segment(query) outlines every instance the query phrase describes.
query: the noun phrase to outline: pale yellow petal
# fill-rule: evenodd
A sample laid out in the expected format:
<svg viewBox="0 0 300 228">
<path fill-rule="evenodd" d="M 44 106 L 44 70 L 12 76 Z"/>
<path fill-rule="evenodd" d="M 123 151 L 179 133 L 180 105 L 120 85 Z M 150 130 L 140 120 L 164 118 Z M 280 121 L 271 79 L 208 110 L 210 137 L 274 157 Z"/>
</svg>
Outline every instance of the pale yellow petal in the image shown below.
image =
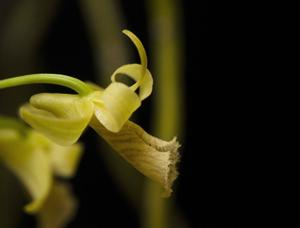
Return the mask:
<svg viewBox="0 0 300 228">
<path fill-rule="evenodd" d="M 131 32 L 127 30 L 122 31 L 129 37 L 136 47 L 140 56 L 141 64 L 132 64 L 124 65 L 120 67 L 115 71 L 111 77 L 112 83 L 104 90 L 100 90 L 101 94 L 98 99 L 93 100 L 95 105 L 95 115 L 105 128 L 106 128 L 110 131 L 115 132 L 119 132 L 127 120 L 131 117 L 132 113 L 141 105 L 141 101 L 150 95 L 152 91 L 153 84 L 153 80 L 151 74 L 147 68 L 147 59 L 146 52 L 140 40 Z M 130 87 L 125 84 L 121 82 L 116 82 L 116 76 L 124 74 L 137 82 Z M 134 92 L 139 88 L 139 96 Z M 96 89 L 94 85 L 92 87 Z"/>
<path fill-rule="evenodd" d="M 145 75 L 141 74 L 142 69 L 142 65 L 138 64 L 128 64 L 120 67 L 115 71 L 111 77 L 111 79 L 114 83 L 116 81 L 116 77 L 119 75 L 123 74 L 129 76 L 129 77 L 137 82 L 139 87 L 139 96 L 141 100 L 143 100 L 149 96 L 152 92 L 153 84 L 153 79 L 151 74 L 149 70 L 147 68 Z M 135 83 L 132 87 L 133 87 L 137 86 L 136 85 Z M 136 89 L 135 87 L 134 90 Z"/>
<path fill-rule="evenodd" d="M 25 124 L 15 119 L 10 117 L 2 116 L 0 114 L 0 131 L 5 129 L 13 131 L 20 132 L 17 134 L 21 134 L 25 135 L 28 128 Z"/>
<path fill-rule="evenodd" d="M 5 128 L 5 124 L 1 124 L 0 133 L 0 161 L 9 168 L 25 186 L 27 189 L 32 199 L 31 203 L 27 205 L 25 209 L 29 212 L 33 213 L 37 211 L 43 202 L 48 193 L 51 182 L 51 170 L 48 155 L 41 150 L 35 147 L 41 142 L 35 140 L 33 143 L 31 140 L 30 133 L 27 129 L 25 135 L 24 133 L 25 129 L 23 125 L 20 129 L 17 125 L 6 122 L 6 125 L 12 128 Z M 13 122 L 17 124 L 17 120 Z"/>
<path fill-rule="evenodd" d="M 8 145 L 14 143 L 12 142 L 18 141 L 20 137 L 20 133 L 19 131 L 15 129 L 5 128 L 0 128 L 0 148 L 3 149 L 4 145 Z"/>
<path fill-rule="evenodd" d="M 137 90 L 139 87 L 139 95 L 141 100 L 145 99 L 147 97 L 151 94 L 152 90 L 153 81 L 152 76 L 150 72 L 147 68 L 147 57 L 145 49 L 142 43 L 137 36 L 130 31 L 128 30 L 123 30 L 123 33 L 129 37 L 136 47 L 140 57 L 141 64 L 130 64 L 122 66 L 115 71 L 111 78 L 113 82 L 115 82 L 115 78 L 117 74 L 125 74 L 137 82 L 131 86 L 130 87 L 133 91 Z"/>
<path fill-rule="evenodd" d="M 43 135 L 35 131 L 31 131 L 31 142 L 40 142 L 35 145 L 49 155 L 49 161 L 53 170 L 54 174 L 61 177 L 73 177 L 77 169 L 77 167 L 83 152 L 83 147 L 81 144 L 77 143 L 70 146 L 61 146 L 53 142 L 47 138 Z"/>
<path fill-rule="evenodd" d="M 83 152 L 83 148 L 82 145 L 77 143 L 77 144 L 72 145 L 67 147 L 65 147 L 58 145 L 53 144 L 50 154 L 51 154 L 52 166 L 55 174 L 62 177 L 72 177 L 74 176 L 78 166 L 81 157 Z"/>
<path fill-rule="evenodd" d="M 142 128 L 130 121 L 127 121 L 121 130 L 117 133 L 110 132 L 104 127 L 99 122 L 96 118 L 92 118 L 90 126 L 110 144 L 121 156 L 142 173 L 149 178 L 158 183 L 165 189 L 164 196 L 169 196 L 172 191 L 172 185 L 178 174 L 176 167 L 179 157 L 178 151 L 179 145 L 175 138 L 174 140 L 168 142 L 154 137 L 145 132 Z"/>
<path fill-rule="evenodd" d="M 67 227 L 67 224 L 71 221 L 75 214 L 77 209 L 77 201 L 75 197 L 72 192 L 71 188 L 68 184 L 56 181 L 53 185 L 49 195 L 38 214 L 37 213 L 37 218 L 38 228 L 60 228 Z"/>
<path fill-rule="evenodd" d="M 98 119 L 108 130 L 113 132 L 117 132 L 121 129 L 125 122 L 129 119 L 132 114 L 141 104 L 139 97 L 130 89 L 125 85 L 121 83 L 116 82 L 111 84 L 101 93 L 101 99 L 102 103 L 95 103 L 95 115 Z"/>
<path fill-rule="evenodd" d="M 6 153 L 8 153 L 10 150 L 15 148 L 15 143 L 19 143 L 21 136 L 19 131 L 15 129 L 7 128 L 0 128 L 0 162 L 2 158 L 1 155 L 1 154 Z"/>
<path fill-rule="evenodd" d="M 76 142 L 88 124 L 93 113 L 94 107 L 93 103 L 87 97 L 79 97 L 78 95 L 64 94 L 48 94 L 44 93 L 32 96 L 30 100 L 30 104 L 25 105 L 20 108 L 20 117 L 24 120 L 31 126 L 55 142 L 63 146 L 70 145 Z"/>
<path fill-rule="evenodd" d="M 136 47 L 138 51 L 140 57 L 141 63 L 141 64 L 143 67 L 145 71 L 147 67 L 147 57 L 146 52 L 142 43 L 139 39 L 135 34 L 128 30 L 123 30 L 122 32 L 129 37 Z"/>
<path fill-rule="evenodd" d="M 35 148 L 35 147 L 29 139 L 24 139 L 23 137 L 8 146 L 4 147 L 2 146 L 0 150 L 6 150 L 0 154 L 0 159 L 20 180 L 24 184 L 28 191 L 33 201 L 24 208 L 29 213 L 33 213 L 37 212 L 43 203 L 47 195 L 50 188 L 52 179 L 52 174 L 48 154 L 47 154 L 40 150 Z"/>
</svg>

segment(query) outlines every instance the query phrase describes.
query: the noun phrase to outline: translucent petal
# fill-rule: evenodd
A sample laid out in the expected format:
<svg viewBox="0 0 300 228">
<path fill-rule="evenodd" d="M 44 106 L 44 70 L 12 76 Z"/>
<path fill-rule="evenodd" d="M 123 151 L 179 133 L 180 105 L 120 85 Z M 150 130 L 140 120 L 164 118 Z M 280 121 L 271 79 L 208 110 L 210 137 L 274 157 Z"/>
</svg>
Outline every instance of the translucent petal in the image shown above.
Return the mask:
<svg viewBox="0 0 300 228">
<path fill-rule="evenodd" d="M 65 147 L 58 145 L 52 144 L 51 153 L 52 166 L 55 174 L 62 177 L 67 177 L 69 178 L 74 176 L 78 166 L 81 156 L 82 156 L 83 148 L 80 144 L 77 143 L 67 147 Z"/>
<path fill-rule="evenodd" d="M 129 37 L 136 47 L 138 51 L 140 58 L 142 67 L 143 67 L 145 71 L 147 67 L 147 57 L 146 52 L 142 43 L 137 36 L 130 31 L 128 30 L 123 30 L 122 32 Z"/>
<path fill-rule="evenodd" d="M 151 94 L 152 90 L 153 81 L 152 76 L 150 72 L 147 68 L 147 57 L 145 49 L 142 43 L 136 35 L 131 32 L 127 30 L 123 30 L 123 33 L 129 37 L 136 47 L 140 57 L 141 64 L 132 64 L 124 65 L 117 69 L 113 74 L 111 78 L 112 82 L 116 82 L 116 75 L 119 74 L 124 74 L 136 81 L 136 83 L 130 87 L 133 91 L 137 90 L 138 88 L 140 89 L 139 94 L 141 100 L 143 100 Z"/>
<path fill-rule="evenodd" d="M 54 143 L 47 138 L 41 134 L 34 131 L 32 131 L 31 136 L 31 140 L 38 141 L 39 143 L 40 144 L 36 146 L 39 146 L 44 152 L 49 154 L 49 161 L 53 170 L 54 174 L 61 177 L 69 177 L 67 178 L 74 176 L 75 173 L 79 162 L 83 152 L 83 147 L 81 144 L 77 143 L 70 146 L 61 146 L 57 144 Z"/>
<path fill-rule="evenodd" d="M 137 82 L 139 82 L 139 96 L 141 100 L 143 100 L 149 96 L 152 92 L 153 83 L 153 79 L 151 74 L 149 70 L 147 68 L 145 75 L 141 75 L 142 67 L 142 65 L 138 64 L 128 64 L 120 67 L 115 71 L 111 77 L 111 79 L 114 83 L 116 80 L 116 76 L 119 74 L 124 74 L 128 76 Z M 135 88 L 135 85 L 131 86 Z"/>
<path fill-rule="evenodd" d="M 168 142 L 154 137 L 145 132 L 142 128 L 130 121 L 127 121 L 123 127 L 119 132 L 115 133 L 109 131 L 99 123 L 99 121 L 94 117 L 89 125 L 110 144 L 121 156 L 142 173 L 149 178 L 163 186 L 165 191 L 164 196 L 168 197 L 172 191 L 171 187 L 178 174 L 176 167 L 179 157 L 178 151 L 179 145 L 175 138 L 174 140 Z"/>
<path fill-rule="evenodd" d="M 2 147 L 0 149 L 5 151 L 0 153 L 0 159 L 20 180 L 24 184 L 28 190 L 32 198 L 32 202 L 25 207 L 25 210 L 29 213 L 34 213 L 39 210 L 45 199 L 47 195 L 51 185 L 52 179 L 52 174 L 48 154 L 43 152 L 42 150 L 36 148 L 35 145 L 40 143 L 37 141 L 32 142 L 29 135 L 25 140 L 23 137 L 18 139 L 13 142 L 15 143 L 10 143 L 10 146 Z"/>
<path fill-rule="evenodd" d="M 77 201 L 75 197 L 72 192 L 71 187 L 65 183 L 55 181 L 49 195 L 46 200 L 42 207 L 37 216 L 38 228 L 52 228 L 67 227 L 67 225 L 74 216 L 77 208 Z"/>
<path fill-rule="evenodd" d="M 35 129 L 43 134 L 55 142 L 63 146 L 70 145 L 76 142 L 88 124 L 93 113 L 94 107 L 93 103 L 89 99 L 88 97 L 79 97 L 78 95 L 64 94 L 50 94 L 45 93 L 32 96 L 29 103 L 20 108 L 20 115 L 22 119 Z"/>
<path fill-rule="evenodd" d="M 20 133 L 15 129 L 3 128 L 1 129 L 0 127 L 0 148 L 2 148 L 2 150 L 5 145 L 9 145 L 16 141 L 18 141 L 20 137 Z"/>
<path fill-rule="evenodd" d="M 0 131 L 5 129 L 8 130 L 12 131 L 17 130 L 15 131 L 21 134 L 25 135 L 28 128 L 25 124 L 15 119 L 10 117 L 2 116 L 0 114 Z"/>
<path fill-rule="evenodd" d="M 125 122 L 129 119 L 132 114 L 141 104 L 139 97 L 128 87 L 122 83 L 114 82 L 109 85 L 102 93 L 100 98 L 102 103 L 98 102 L 94 102 L 95 106 L 95 113 L 94 113 L 97 118 L 108 130 L 113 132 L 117 132 L 121 129 Z"/>
<path fill-rule="evenodd" d="M 0 128 L 0 161 L 1 159 L 1 155 L 2 153 L 6 153 L 10 151 L 10 150 L 15 148 L 15 143 L 18 143 L 21 137 L 20 133 L 19 131 L 15 129 L 5 128 Z"/>
</svg>

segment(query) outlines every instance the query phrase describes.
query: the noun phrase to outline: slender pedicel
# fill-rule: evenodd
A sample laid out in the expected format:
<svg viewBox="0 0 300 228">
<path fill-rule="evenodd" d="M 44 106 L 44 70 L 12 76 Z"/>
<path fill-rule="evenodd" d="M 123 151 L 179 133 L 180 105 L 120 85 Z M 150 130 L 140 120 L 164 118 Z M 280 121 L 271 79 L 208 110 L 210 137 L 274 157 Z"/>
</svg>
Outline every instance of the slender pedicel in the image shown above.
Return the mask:
<svg viewBox="0 0 300 228">
<path fill-rule="evenodd" d="M 82 96 L 87 95 L 94 91 L 90 88 L 82 81 L 73 77 L 68 76 L 59 74 L 32 74 L 30 75 L 26 75 L 0 80 L 0 89 L 1 89 L 18 86 L 32 84 L 53 84 L 62 86 L 67 87 L 75 91 L 80 95 Z"/>
</svg>

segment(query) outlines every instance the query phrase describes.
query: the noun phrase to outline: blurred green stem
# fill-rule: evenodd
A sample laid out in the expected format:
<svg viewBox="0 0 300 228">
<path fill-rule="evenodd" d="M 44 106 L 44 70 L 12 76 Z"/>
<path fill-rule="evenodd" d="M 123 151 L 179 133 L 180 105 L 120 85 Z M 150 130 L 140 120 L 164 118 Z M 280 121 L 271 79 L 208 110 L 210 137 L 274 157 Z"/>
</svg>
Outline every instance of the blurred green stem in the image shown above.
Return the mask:
<svg viewBox="0 0 300 228">
<path fill-rule="evenodd" d="M 126 27 L 122 16 L 122 12 L 118 0 L 100 0 L 96 1 L 92 0 L 81 0 L 80 2 L 82 11 L 90 34 L 91 42 L 94 52 L 95 65 L 97 66 L 97 74 L 96 81 L 103 85 L 110 83 L 110 76 L 114 70 L 120 66 L 129 62 L 128 51 L 127 46 L 132 47 L 126 43 L 131 43 L 120 33 Z M 108 146 L 101 141 L 99 141 L 99 151 L 102 151 L 101 155 L 105 160 L 107 167 L 115 180 L 116 185 L 120 187 L 125 194 L 129 202 L 138 210 L 141 206 L 141 195 L 139 190 L 143 180 L 143 176 L 139 173 L 130 165 L 126 162 Z"/>
<path fill-rule="evenodd" d="M 3 23 L 2 32 L 0 38 L 0 74 L 6 75 L 13 74 L 23 74 L 31 71 L 36 70 L 39 50 L 46 32 L 51 21 L 56 12 L 57 6 L 59 4 L 59 0 L 46 0 L 42 1 L 38 0 L 27 0 L 25 1 L 17 1 L 6 19 L 6 23 Z"/>
<path fill-rule="evenodd" d="M 149 20 L 152 45 L 151 49 L 153 52 L 152 56 L 153 74 L 155 76 L 154 113 L 153 119 L 155 135 L 159 137 L 167 140 L 171 139 L 174 135 L 182 134 L 183 129 L 182 124 L 183 115 L 182 110 L 184 110 L 183 105 L 183 97 L 182 66 L 183 68 L 182 47 L 181 14 L 179 1 L 173 0 L 148 0 L 147 3 L 148 16 Z M 172 227 L 169 216 L 170 201 L 160 197 L 161 189 L 151 181 L 147 181 L 145 203 L 145 220 L 144 228 L 163 228 Z"/>
<path fill-rule="evenodd" d="M 116 68 L 126 63 L 128 58 L 125 45 L 126 40 L 120 33 L 125 27 L 122 21 L 123 21 L 121 10 L 116 0 L 80 0 L 80 2 L 86 24 L 90 32 L 90 36 L 94 52 L 95 66 L 98 66 L 97 73 L 100 77 L 102 82 L 106 82 L 108 85 L 110 78 L 107 76 L 111 75 Z"/>
<path fill-rule="evenodd" d="M 76 78 L 64 75 L 56 74 L 30 74 L 32 75 L 27 75 L 14 77 L 6 79 L 0 80 L 0 89 L 24 85 L 37 84 L 53 84 L 62 86 L 67 87 L 75 91 L 81 95 L 86 95 L 90 94 L 93 90 L 85 83 Z"/>
</svg>

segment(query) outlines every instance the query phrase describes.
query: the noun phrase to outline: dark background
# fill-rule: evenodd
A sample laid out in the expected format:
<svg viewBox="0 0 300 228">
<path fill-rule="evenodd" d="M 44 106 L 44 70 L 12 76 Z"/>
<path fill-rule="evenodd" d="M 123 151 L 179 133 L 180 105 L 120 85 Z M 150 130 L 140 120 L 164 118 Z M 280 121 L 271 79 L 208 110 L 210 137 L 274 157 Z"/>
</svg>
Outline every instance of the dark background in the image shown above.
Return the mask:
<svg viewBox="0 0 300 228">
<path fill-rule="evenodd" d="M 222 74 L 222 65 L 213 65 L 209 60 L 213 55 L 217 55 L 208 37 L 208 6 L 206 1 L 182 1 L 183 20 L 183 27 L 185 46 L 184 88 L 185 94 L 185 135 L 181 150 L 182 158 L 180 165 L 180 176 L 176 184 L 175 201 L 191 228 L 226 227 L 243 227 L 251 221 L 256 214 L 251 209 L 255 203 L 253 187 L 249 178 L 249 163 L 252 146 L 244 139 L 250 135 L 243 130 L 250 123 L 242 117 L 248 111 L 244 107 L 245 97 L 240 92 L 238 97 L 236 83 L 233 78 Z M 140 227 L 138 213 L 127 201 L 111 179 L 106 167 L 105 162 L 101 163 L 96 153 L 86 153 L 82 160 L 76 177 L 72 180 L 75 193 L 79 197 L 80 207 L 75 219 L 69 227 Z M 88 36 L 77 1 L 65 0 L 60 3 L 55 19 L 48 30 L 40 49 L 44 64 L 43 72 L 53 72 L 71 75 L 79 75 L 82 80 L 95 81 L 95 68 Z M 122 8 L 128 28 L 140 36 L 151 57 L 151 51 L 148 47 L 148 35 L 146 14 L 144 1 L 121 1 Z M 97 136 L 89 129 L 83 137 L 87 151 L 95 149 Z M 137 121 L 150 119 L 149 112 L 141 111 Z M 28 216 L 23 220 L 30 228 L 35 220 Z"/>
</svg>

